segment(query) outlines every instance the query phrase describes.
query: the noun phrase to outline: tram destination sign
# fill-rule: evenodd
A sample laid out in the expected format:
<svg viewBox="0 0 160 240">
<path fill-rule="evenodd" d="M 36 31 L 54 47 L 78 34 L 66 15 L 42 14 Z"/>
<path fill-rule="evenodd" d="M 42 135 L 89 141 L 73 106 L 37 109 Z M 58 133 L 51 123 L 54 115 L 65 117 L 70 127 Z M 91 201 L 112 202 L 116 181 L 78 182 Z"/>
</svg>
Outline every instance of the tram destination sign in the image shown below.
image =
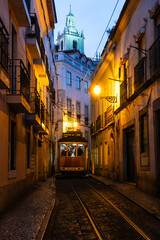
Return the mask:
<svg viewBox="0 0 160 240">
<path fill-rule="evenodd" d="M 79 131 L 72 131 L 64 133 L 63 132 L 63 137 L 82 137 L 82 133 Z"/>
</svg>

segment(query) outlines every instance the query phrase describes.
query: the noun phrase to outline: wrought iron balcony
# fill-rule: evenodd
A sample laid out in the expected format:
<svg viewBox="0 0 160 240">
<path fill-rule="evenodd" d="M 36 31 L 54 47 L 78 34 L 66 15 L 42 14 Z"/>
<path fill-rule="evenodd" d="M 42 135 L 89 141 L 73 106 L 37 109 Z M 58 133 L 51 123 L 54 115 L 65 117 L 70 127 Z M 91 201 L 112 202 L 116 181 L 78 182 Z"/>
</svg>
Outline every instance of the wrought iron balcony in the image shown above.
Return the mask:
<svg viewBox="0 0 160 240">
<path fill-rule="evenodd" d="M 105 122 L 104 120 L 105 127 L 106 126 L 113 122 L 114 120 L 114 113 L 113 112 L 114 110 L 112 105 L 110 105 L 107 109 L 105 113 L 104 112 L 104 116 L 105 120 L 104 118 Z"/>
<path fill-rule="evenodd" d="M 145 68 L 146 62 L 146 57 L 143 57 L 135 67 L 134 70 L 134 86 L 135 92 L 145 81 L 145 70 L 146 66 Z"/>
<path fill-rule="evenodd" d="M 11 86 L 9 90 L 8 91 L 7 101 L 10 106 L 17 112 L 30 112 L 30 77 L 28 72 L 22 60 L 20 59 L 13 59 L 15 60 L 10 60 L 10 66 L 9 64 L 10 72 L 10 82 Z"/>
<path fill-rule="evenodd" d="M 45 50 L 42 38 L 40 40 L 40 45 L 41 59 L 33 59 L 33 64 L 34 64 L 36 69 L 39 74 L 40 82 L 41 80 L 42 85 L 49 86 L 49 70 L 48 59 L 46 55 L 45 54 Z"/>
<path fill-rule="evenodd" d="M 30 10 L 30 0 L 9 0 L 10 5 L 13 10 L 15 16 L 20 27 L 29 27 L 30 23 L 31 23 L 30 20 L 29 12 Z"/>
<path fill-rule="evenodd" d="M 160 36 L 154 43 L 149 50 L 150 64 L 150 73 L 151 77 L 157 73 L 160 73 Z"/>
<path fill-rule="evenodd" d="M 37 126 L 41 125 L 40 116 L 40 98 L 39 94 L 36 89 L 37 88 L 32 88 L 31 93 L 31 101 L 30 99 L 31 110 L 29 114 L 28 115 L 27 113 L 25 118 L 28 123 L 34 126 L 39 127 Z"/>
<path fill-rule="evenodd" d="M 30 15 L 31 21 L 31 25 L 32 26 L 28 27 L 26 35 L 26 44 L 28 48 L 33 59 L 39 59 L 41 58 L 40 43 L 41 45 L 40 40 L 40 28 L 39 26 L 37 17 L 35 13 L 31 13 Z"/>
<path fill-rule="evenodd" d="M 98 131 L 102 129 L 103 127 L 103 115 L 101 114 L 97 117 L 96 124 L 96 131 Z"/>
<path fill-rule="evenodd" d="M 9 63 L 8 54 L 8 49 L 9 39 L 8 41 L 9 35 L 6 28 L 5 27 L 0 17 L 0 87 L 1 89 L 5 88 L 9 88 L 10 85 L 8 71 L 8 61 Z"/>
<path fill-rule="evenodd" d="M 45 106 L 43 102 L 41 100 L 41 120 L 42 124 L 45 124 Z"/>
<path fill-rule="evenodd" d="M 120 88 L 120 105 L 124 103 L 125 101 L 126 103 L 127 97 L 127 80 L 125 80 L 121 83 Z"/>
<path fill-rule="evenodd" d="M 49 114 L 46 108 L 46 114 L 45 112 L 46 116 L 45 118 L 46 122 L 45 120 L 45 124 L 47 128 L 48 130 L 49 128 Z"/>
<path fill-rule="evenodd" d="M 43 40 L 44 39 L 40 38 L 40 47 L 41 57 L 44 63 L 45 60 L 45 49 L 44 45 Z"/>
</svg>

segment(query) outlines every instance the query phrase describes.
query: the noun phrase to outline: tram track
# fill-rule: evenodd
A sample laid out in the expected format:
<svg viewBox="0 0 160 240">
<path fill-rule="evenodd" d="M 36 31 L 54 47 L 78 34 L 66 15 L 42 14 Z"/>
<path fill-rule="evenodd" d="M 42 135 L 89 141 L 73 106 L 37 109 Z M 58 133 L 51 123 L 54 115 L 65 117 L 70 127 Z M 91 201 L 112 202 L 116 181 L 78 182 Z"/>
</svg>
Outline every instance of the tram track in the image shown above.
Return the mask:
<svg viewBox="0 0 160 240">
<path fill-rule="evenodd" d="M 106 238 L 103 234 L 98 225 L 96 221 L 91 214 L 89 210 L 85 205 L 77 192 L 73 186 L 72 185 L 72 189 L 77 197 L 77 198 L 82 206 L 86 214 L 89 219 L 89 221 L 90 221 L 95 232 L 99 240 L 106 240 Z"/>
<path fill-rule="evenodd" d="M 96 219 L 96 217 L 94 217 L 90 210 L 87 206 L 86 202 L 83 200 L 82 199 L 81 195 L 72 185 L 72 188 L 74 192 L 77 197 L 77 198 L 82 206 L 87 216 L 90 221 L 95 232 L 99 240 L 106 240 L 111 238 L 107 236 L 106 232 L 106 230 L 104 234 L 102 230 L 101 231 L 101 227 Z M 96 189 L 95 189 L 91 186 L 88 184 L 87 184 L 90 188 L 95 193 L 102 199 L 110 205 L 112 209 L 122 217 L 127 223 L 127 224 L 131 224 L 130 225 L 141 237 L 136 239 L 143 239 L 150 240 L 150 238 L 135 224 L 124 214 L 113 204 L 104 196 L 100 193 L 98 193 Z M 111 233 L 107 234 L 110 235 L 110 234 Z M 107 212 L 107 207 L 106 210 Z M 98 206 L 97 207 L 98 209 Z M 113 214 L 114 216 L 114 213 Z"/>
<path fill-rule="evenodd" d="M 160 232 L 160 222 L 135 204 L 119 194 L 118 192 L 112 191 L 112 188 L 90 178 L 68 178 L 62 179 L 62 178 L 57 181 L 58 196 L 57 196 L 59 201 L 58 208 L 54 223 L 50 223 L 44 239 L 65 240 L 75 239 L 76 240 L 97 240 L 126 239 L 140 240 L 144 239 L 149 240 L 159 240 Z"/>
<path fill-rule="evenodd" d="M 119 208 L 115 206 L 116 205 L 112 203 L 108 198 L 98 191 L 93 187 L 89 184 L 87 183 L 88 186 L 102 198 L 113 207 L 113 208 L 122 218 L 126 220 L 126 222 L 132 226 L 143 238 L 147 240 L 151 240 L 136 224 L 122 212 Z"/>
</svg>

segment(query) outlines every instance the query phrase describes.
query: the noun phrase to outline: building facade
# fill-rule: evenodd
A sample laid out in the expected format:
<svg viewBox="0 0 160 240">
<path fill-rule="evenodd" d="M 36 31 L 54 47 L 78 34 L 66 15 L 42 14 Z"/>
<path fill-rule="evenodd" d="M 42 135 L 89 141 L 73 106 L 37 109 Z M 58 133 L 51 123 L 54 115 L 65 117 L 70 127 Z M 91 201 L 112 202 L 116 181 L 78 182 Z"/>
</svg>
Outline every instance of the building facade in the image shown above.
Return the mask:
<svg viewBox="0 0 160 240">
<path fill-rule="evenodd" d="M 7 205 L 21 195 L 35 183 L 39 180 L 43 180 L 50 175 L 53 167 L 54 133 L 54 102 L 55 92 L 53 79 L 51 73 L 55 71 L 54 60 L 54 42 L 50 43 L 53 37 L 56 20 L 56 14 L 54 0 L 44 0 L 40 1 L 36 0 L 20 0 L 16 1 L 11 0 L 7 1 L 1 1 L 0 16 L 0 136 L 0 167 L 0 211 L 4 209 Z"/>
<path fill-rule="evenodd" d="M 63 34 L 58 36 L 58 47 L 55 52 L 55 60 L 57 72 L 58 80 L 58 101 L 57 105 L 58 109 L 56 130 L 57 134 L 57 142 L 62 137 L 62 133 L 69 131 L 81 131 L 84 137 L 88 140 L 89 152 L 89 159 L 90 157 L 90 144 L 91 140 L 90 135 L 90 94 L 88 91 L 90 84 L 90 78 L 93 72 L 91 68 L 92 63 L 91 59 L 89 59 L 83 54 L 84 50 L 84 38 L 83 36 L 79 42 L 78 38 L 79 38 L 78 32 L 75 26 L 74 17 L 70 10 L 69 14 L 66 17 L 66 26 Z M 57 153 L 56 157 L 57 161 L 57 171 L 58 169 L 58 157 L 59 155 L 57 146 Z M 63 48 L 62 45 L 62 40 L 63 42 Z"/>
<path fill-rule="evenodd" d="M 98 65 L 91 78 L 92 83 L 90 88 L 92 105 L 91 112 L 92 160 L 92 169 L 93 173 L 103 175 L 116 180 L 133 183 L 139 188 L 147 192 L 156 194 L 160 192 L 160 143 L 159 139 L 160 129 L 160 81 L 160 6 L 160 2 L 156 0 L 151 1 L 149 0 L 126 0 L 118 21 L 110 33 L 108 40 L 103 51 L 102 57 Z M 99 96 L 94 95 L 93 91 L 96 85 L 100 86 L 101 91 Z"/>
</svg>

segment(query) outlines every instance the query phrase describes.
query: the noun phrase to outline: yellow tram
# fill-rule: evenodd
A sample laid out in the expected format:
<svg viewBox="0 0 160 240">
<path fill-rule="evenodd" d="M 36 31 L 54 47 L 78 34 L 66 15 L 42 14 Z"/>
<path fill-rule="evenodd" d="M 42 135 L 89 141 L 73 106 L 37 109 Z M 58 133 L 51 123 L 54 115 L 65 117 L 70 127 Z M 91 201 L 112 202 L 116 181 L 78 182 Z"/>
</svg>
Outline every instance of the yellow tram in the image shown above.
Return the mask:
<svg viewBox="0 0 160 240">
<path fill-rule="evenodd" d="M 86 173 L 88 170 L 89 166 L 88 159 L 88 141 L 83 137 L 81 132 L 73 132 L 75 131 L 71 132 L 63 133 L 63 137 L 58 141 L 59 147 L 59 172 L 62 173 Z"/>
</svg>

